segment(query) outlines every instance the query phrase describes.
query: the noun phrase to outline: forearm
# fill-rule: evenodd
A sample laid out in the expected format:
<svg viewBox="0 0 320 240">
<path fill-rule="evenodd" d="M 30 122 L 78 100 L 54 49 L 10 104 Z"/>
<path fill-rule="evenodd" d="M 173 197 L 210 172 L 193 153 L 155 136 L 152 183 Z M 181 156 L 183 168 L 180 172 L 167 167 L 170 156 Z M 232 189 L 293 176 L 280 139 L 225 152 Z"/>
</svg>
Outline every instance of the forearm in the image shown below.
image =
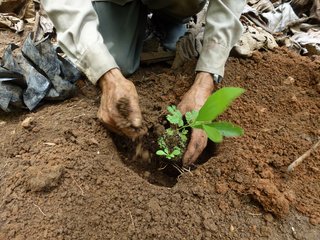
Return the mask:
<svg viewBox="0 0 320 240">
<path fill-rule="evenodd" d="M 206 20 L 206 24 L 202 50 L 196 67 L 196 71 L 201 72 L 207 72 L 224 76 L 224 66 L 229 55 L 231 49 L 241 36 L 242 30 L 242 26 L 239 20 L 241 14 L 246 2 L 245 0 L 211 0 L 208 7 Z"/>
<path fill-rule="evenodd" d="M 79 69 L 85 73 L 89 80 L 95 84 L 102 75 L 110 69 L 118 67 L 114 59 L 103 42 L 103 39 L 98 30 L 98 18 L 94 10 L 90 0 L 78 0 L 74 1 L 70 0 L 61 0 L 57 1 L 47 0 L 43 0 L 42 3 L 49 17 L 52 21 L 57 31 L 57 35 L 59 44 L 62 49 L 71 60 Z"/>
</svg>

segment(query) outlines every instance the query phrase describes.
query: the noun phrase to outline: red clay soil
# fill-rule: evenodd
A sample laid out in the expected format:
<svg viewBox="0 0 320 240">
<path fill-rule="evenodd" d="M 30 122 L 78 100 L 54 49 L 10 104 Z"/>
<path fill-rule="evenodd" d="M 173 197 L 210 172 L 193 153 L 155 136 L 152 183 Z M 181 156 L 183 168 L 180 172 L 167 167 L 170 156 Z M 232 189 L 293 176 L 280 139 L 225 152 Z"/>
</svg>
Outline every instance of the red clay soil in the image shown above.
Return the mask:
<svg viewBox="0 0 320 240">
<path fill-rule="evenodd" d="M 153 164 L 134 155 L 136 143 L 110 133 L 97 121 L 96 114 L 99 103 L 99 93 L 91 84 L 84 81 L 79 82 L 79 91 L 76 97 L 60 103 L 45 104 L 32 113 L 24 112 L 8 114 L 0 112 L 0 239 L 187 239 L 297 239 L 320 240 L 320 149 L 316 150 L 290 174 L 286 172 L 288 165 L 313 146 L 320 135 L 320 60 L 302 57 L 283 49 L 273 52 L 256 53 L 251 59 L 230 58 L 227 64 L 225 80 L 221 86 L 240 86 L 247 90 L 221 118 L 238 124 L 245 129 L 245 136 L 225 140 L 209 158 L 195 170 L 183 173 L 176 179 L 172 174 L 156 168 Z M 157 129 L 162 122 L 168 104 L 177 104 L 183 94 L 193 82 L 193 62 L 181 70 L 173 71 L 164 66 L 142 68 L 132 79 L 138 90 L 145 123 L 149 130 L 148 143 L 143 145 L 145 149 L 155 144 Z"/>
</svg>

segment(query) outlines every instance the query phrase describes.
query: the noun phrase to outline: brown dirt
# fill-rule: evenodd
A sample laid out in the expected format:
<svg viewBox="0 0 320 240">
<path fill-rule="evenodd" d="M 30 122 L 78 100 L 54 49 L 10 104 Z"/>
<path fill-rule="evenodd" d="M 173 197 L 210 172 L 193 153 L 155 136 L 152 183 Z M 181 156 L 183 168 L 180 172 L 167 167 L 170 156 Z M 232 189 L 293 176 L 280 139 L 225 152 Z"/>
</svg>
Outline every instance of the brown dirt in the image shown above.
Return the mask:
<svg viewBox="0 0 320 240">
<path fill-rule="evenodd" d="M 286 50 L 281 49 L 274 52 L 257 53 L 250 59 L 229 58 L 223 86 L 238 86 L 248 89 L 221 118 L 243 126 L 246 132 L 244 137 L 227 139 L 220 145 L 214 156 L 194 170 L 183 174 L 176 179 L 173 174 L 163 173 L 150 163 L 134 155 L 137 144 L 110 133 L 101 125 L 96 117 L 99 101 L 98 91 L 87 82 L 79 81 L 79 94 L 74 98 L 60 103 L 43 105 L 33 113 L 23 112 L 10 114 L 0 113 L 0 196 L 0 239 L 202 239 L 297 239 L 316 240 L 320 238 L 320 149 L 316 151 L 290 174 L 285 173 L 287 166 L 311 147 L 320 135 L 320 95 L 319 91 L 320 65 L 318 61 L 299 56 Z M 194 79 L 192 71 L 194 65 L 190 63 L 181 70 L 175 72 L 163 66 L 144 68 L 132 77 L 139 94 L 145 123 L 150 133 L 149 147 L 155 144 L 156 139 L 151 135 L 157 132 L 168 104 L 177 104 Z M 22 122 L 28 117 L 32 117 L 28 124 Z"/>
</svg>

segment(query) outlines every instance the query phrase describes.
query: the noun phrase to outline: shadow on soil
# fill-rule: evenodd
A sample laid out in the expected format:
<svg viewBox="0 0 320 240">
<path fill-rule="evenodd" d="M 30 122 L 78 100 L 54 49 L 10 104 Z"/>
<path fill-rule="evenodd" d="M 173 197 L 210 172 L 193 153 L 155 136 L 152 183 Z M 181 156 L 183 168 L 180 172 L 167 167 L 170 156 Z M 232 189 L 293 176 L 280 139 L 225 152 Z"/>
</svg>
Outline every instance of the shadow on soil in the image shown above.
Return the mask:
<svg viewBox="0 0 320 240">
<path fill-rule="evenodd" d="M 134 142 L 129 139 L 113 134 L 112 138 L 124 164 L 125 164 L 145 180 L 154 185 L 171 188 L 176 184 L 179 176 L 184 172 L 196 169 L 196 166 L 204 163 L 217 154 L 218 145 L 209 141 L 207 146 L 197 161 L 195 165 L 187 169 L 182 167 L 181 163 L 174 164 L 165 160 L 166 159 L 158 157 L 155 153 L 158 149 L 157 141 L 158 137 L 154 130 L 151 128 L 146 136 L 139 142 Z M 138 152 L 143 154 L 136 153 Z"/>
</svg>

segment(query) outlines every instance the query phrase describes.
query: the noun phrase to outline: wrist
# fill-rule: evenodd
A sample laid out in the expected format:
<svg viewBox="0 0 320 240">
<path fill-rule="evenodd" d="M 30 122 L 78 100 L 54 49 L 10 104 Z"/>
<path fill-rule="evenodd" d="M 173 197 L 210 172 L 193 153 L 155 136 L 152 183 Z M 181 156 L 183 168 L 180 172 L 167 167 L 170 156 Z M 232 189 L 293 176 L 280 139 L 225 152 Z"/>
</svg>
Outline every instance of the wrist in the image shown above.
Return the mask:
<svg viewBox="0 0 320 240">
<path fill-rule="evenodd" d="M 212 74 L 207 72 L 198 72 L 196 76 L 196 78 L 194 84 L 200 85 L 203 88 L 205 88 L 211 91 L 212 92 L 215 88 L 215 83 Z"/>
<path fill-rule="evenodd" d="M 98 82 L 98 84 L 102 91 L 108 87 L 108 85 L 112 84 L 114 82 L 120 81 L 123 76 L 122 75 L 121 71 L 117 68 L 113 68 L 108 71 L 103 75 L 101 77 Z"/>
</svg>

